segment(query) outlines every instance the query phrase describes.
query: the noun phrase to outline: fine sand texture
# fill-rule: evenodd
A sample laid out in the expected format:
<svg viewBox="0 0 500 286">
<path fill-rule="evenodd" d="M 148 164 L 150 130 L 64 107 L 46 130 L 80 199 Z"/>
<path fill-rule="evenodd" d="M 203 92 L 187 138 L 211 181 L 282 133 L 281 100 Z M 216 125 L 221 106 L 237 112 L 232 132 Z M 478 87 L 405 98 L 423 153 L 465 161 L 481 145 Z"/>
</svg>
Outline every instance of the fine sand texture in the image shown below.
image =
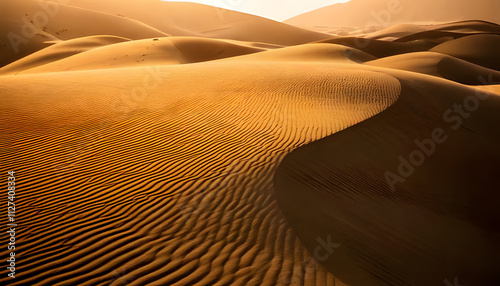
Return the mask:
<svg viewBox="0 0 500 286">
<path fill-rule="evenodd" d="M 420 22 L 418 6 L 413 14 L 401 13 L 397 21 L 370 31 L 351 21 L 336 28 L 306 29 L 254 16 L 199 4 L 150 0 L 53 0 L 47 1 L 21 0 L 0 6 L 0 162 L 1 172 L 16 171 L 16 279 L 9 278 L 7 266 L 0 269 L 0 285 L 100 285 L 180 285 L 303 285 L 307 286 L 422 285 L 500 285 L 500 183 L 498 179 L 500 130 L 500 26 L 487 20 L 496 15 L 486 8 L 469 11 L 474 17 L 448 19 L 434 14 L 434 24 Z M 377 7 L 381 1 L 354 0 L 334 8 Z M 8 257 L 11 251 L 2 246 L 1 257 Z M 458 12 L 471 6 L 458 1 Z M 7 195 L 0 197 L 0 203 L 7 206 Z M 305 21 L 301 27 L 318 24 Z M 366 10 L 358 10 L 361 21 Z M 5 230 L 1 241 L 9 240 Z"/>
</svg>

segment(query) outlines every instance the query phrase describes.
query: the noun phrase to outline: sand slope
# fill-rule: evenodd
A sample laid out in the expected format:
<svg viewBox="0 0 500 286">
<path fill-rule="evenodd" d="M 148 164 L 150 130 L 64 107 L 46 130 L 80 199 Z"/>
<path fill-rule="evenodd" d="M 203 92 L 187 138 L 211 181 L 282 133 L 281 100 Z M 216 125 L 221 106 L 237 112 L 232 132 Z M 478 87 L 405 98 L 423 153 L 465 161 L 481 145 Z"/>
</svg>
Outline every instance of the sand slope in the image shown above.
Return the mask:
<svg viewBox="0 0 500 286">
<path fill-rule="evenodd" d="M 357 27 L 378 26 L 387 26 L 401 23 L 436 22 L 445 22 L 475 19 L 488 21 L 496 23 L 500 23 L 500 16 L 495 12 L 500 10 L 500 2 L 492 0 L 482 0 L 473 2 L 465 0 L 423 0 L 419 1 L 403 0 L 397 1 L 375 0 L 352 0 L 346 3 L 336 4 L 322 8 L 292 18 L 284 22 L 289 24 L 306 27 L 319 26 L 344 26 Z"/>
<path fill-rule="evenodd" d="M 207 61 L 266 51 L 267 49 L 255 47 L 255 43 L 236 42 L 190 37 L 166 37 L 117 43 L 100 47 L 74 55 L 68 52 L 67 57 L 49 62 L 40 63 L 39 57 L 47 58 L 47 54 L 52 54 L 52 47 L 45 49 L 1 69 L 0 74 L 4 71 L 22 73 L 38 73 L 81 70 L 117 68 L 141 66 L 183 64 Z M 67 44 L 58 49 L 66 50 Z"/>
<path fill-rule="evenodd" d="M 399 94 L 399 83 L 392 77 L 382 73 L 359 70 L 352 63 L 341 69 L 332 68 L 332 63 L 309 63 L 300 59 L 269 65 L 268 60 L 258 61 L 256 53 L 254 61 L 217 62 L 178 66 L 145 67 L 0 77 L 0 90 L 4 103 L 0 109 L 3 139 L 2 161 L 5 168 L 15 168 L 24 178 L 19 183 L 20 192 L 29 189 L 29 197 L 20 203 L 19 220 L 25 221 L 25 236 L 20 238 L 20 251 L 26 256 L 14 285 L 123 285 L 343 285 L 319 265 L 315 264 L 287 224 L 273 198 L 272 175 L 281 158 L 293 149 L 360 122 L 390 106 Z M 143 96 L 133 93 L 136 87 L 145 87 L 149 92 Z M 154 88 L 154 73 L 162 78 Z"/>
<path fill-rule="evenodd" d="M 80 37 L 100 35 L 110 35 L 133 39 L 140 39 L 167 36 L 169 35 L 138 21 L 121 17 L 60 4 L 53 4 L 49 6 L 44 5 L 48 2 L 31 0 L 22 0 L 13 5 L 7 1 L 2 1 L 0 9 L 1 28 L 0 39 L 0 67 L 40 49 L 48 46 L 58 40 L 66 40 Z"/>
<path fill-rule="evenodd" d="M 327 43 L 343 45 L 356 49 L 377 57 L 385 57 L 405 53 L 424 51 L 427 51 L 438 44 L 425 40 L 413 41 L 408 43 L 404 42 L 396 42 L 354 37 L 338 37 L 331 39 L 319 41 L 317 43 Z"/>
<path fill-rule="evenodd" d="M 484 35 L 473 35 L 446 42 L 435 47 L 429 51 L 432 51 L 449 55 L 493 69 L 500 70 L 500 55 L 497 50 L 500 46 L 500 35 Z"/>
<path fill-rule="evenodd" d="M 377 59 L 375 57 L 359 50 L 342 45 L 319 43 L 312 43 L 310 44 L 300 45 L 283 49 L 277 49 L 263 53 L 247 55 L 229 59 L 227 61 L 245 62 L 252 61 L 283 62 L 320 62 L 324 63 L 328 62 L 333 63 L 360 63 Z"/>
<path fill-rule="evenodd" d="M 78 38 L 65 41 L 59 41 L 53 45 L 29 55 L 12 63 L 0 68 L 0 74 L 8 74 L 15 73 L 60 60 L 70 56 L 88 51 L 100 47 L 128 41 L 131 39 L 113 36 L 91 36 L 89 37 Z"/>
<path fill-rule="evenodd" d="M 500 229 L 498 167 L 499 115 L 498 70 L 498 25 L 477 20 L 436 25 L 404 24 L 374 32 L 358 27 L 320 28 L 351 37 L 334 37 L 253 16 L 196 4 L 162 2 L 154 0 L 74 0 L 58 7 L 59 12 L 16 53 L 3 39 L 0 75 L 0 165 L 2 170 L 15 170 L 19 227 L 16 250 L 20 255 L 16 280 L 7 280 L 7 267 L 0 270 L 0 285 L 269 285 L 333 286 L 338 285 L 449 285 L 457 276 L 459 285 L 497 285 Z M 385 182 L 385 171 L 398 173 L 399 155 L 407 156 L 416 149 L 415 140 L 428 138 L 437 127 L 448 136 L 408 178 L 394 184 Z M 1 11 L 4 35 L 15 29 L 22 31 L 22 17 L 35 17 L 42 2 L 23 0 Z M 459 103 L 475 110 L 458 116 Z M 485 99 L 484 89 L 495 92 Z M 358 5 L 365 0 L 354 0 L 348 5 Z M 6 196 L 0 196 L 0 203 L 6 204 Z"/>
<path fill-rule="evenodd" d="M 168 2 L 157 0 L 112 0 L 108 1 L 92 0 L 72 0 L 70 5 L 121 16 L 138 20 L 171 35 L 178 36 L 196 36 L 229 39 L 253 42 L 261 42 L 284 45 L 290 45 L 301 44 L 327 38 L 328 35 L 298 28 L 279 22 L 256 16 L 194 3 Z M 151 13 L 152 9 L 156 13 Z"/>
<path fill-rule="evenodd" d="M 460 83 L 474 85 L 486 84 L 483 79 L 488 79 L 494 82 L 500 82 L 500 72 L 495 70 L 490 69 L 449 56 L 442 54 L 431 52 L 417 52 L 393 56 L 367 62 L 366 64 L 375 66 L 416 72 L 444 78 Z"/>
<path fill-rule="evenodd" d="M 497 285 L 500 281 L 496 265 L 500 264 L 499 217 L 497 207 L 500 202 L 499 188 L 496 171 L 500 155 L 496 143 L 500 138 L 497 127 L 500 122 L 500 97 L 492 95 L 480 103 L 480 108 L 463 121 L 463 126 L 455 130 L 456 121 L 442 121 L 447 109 L 476 97 L 476 91 L 463 86 L 411 74 L 392 72 L 402 81 L 402 95 L 395 104 L 380 114 L 346 130 L 298 149 L 287 156 L 276 172 L 275 181 L 278 203 L 305 246 L 313 253 L 318 246 L 319 237 L 341 245 L 324 264 L 335 275 L 350 285 L 437 285 L 458 279 L 460 285 Z M 424 158 L 425 164 L 415 167 L 412 175 L 396 185 L 392 192 L 383 174 L 388 171 L 398 174 L 399 156 L 406 158 L 419 147 L 413 141 L 431 138 L 435 128 L 441 128 L 447 141 L 435 147 L 434 152 Z"/>
</svg>

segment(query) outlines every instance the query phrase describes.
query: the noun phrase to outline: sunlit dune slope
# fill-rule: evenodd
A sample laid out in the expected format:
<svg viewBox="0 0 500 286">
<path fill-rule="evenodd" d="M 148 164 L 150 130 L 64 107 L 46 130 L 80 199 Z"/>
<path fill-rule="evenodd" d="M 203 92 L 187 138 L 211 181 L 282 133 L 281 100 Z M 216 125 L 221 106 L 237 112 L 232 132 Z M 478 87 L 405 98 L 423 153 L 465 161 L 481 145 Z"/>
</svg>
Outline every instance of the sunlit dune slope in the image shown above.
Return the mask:
<svg viewBox="0 0 500 286">
<path fill-rule="evenodd" d="M 253 42 L 261 42 L 284 45 L 290 45 L 301 44 L 327 38 L 328 35 L 298 28 L 293 26 L 252 15 L 195 3 L 171 2 L 156 0 L 110 0 L 106 1 L 96 0 L 71 0 L 71 5 L 114 15 L 118 14 L 124 17 L 138 20 L 171 35 L 178 36 L 194 36 L 229 39 Z"/>
<path fill-rule="evenodd" d="M 90 36 L 88 37 L 78 38 L 65 41 L 59 41 L 53 45 L 29 55 L 10 64 L 0 68 L 0 74 L 18 73 L 17 72 L 57 61 L 64 58 L 104 46 L 123 42 L 131 40 L 125 38 L 113 36 Z"/>
<path fill-rule="evenodd" d="M 181 64 L 200 62 L 231 57 L 264 51 L 268 49 L 255 47 L 256 43 L 250 43 L 189 37 L 168 37 L 124 42 L 97 48 L 42 65 L 38 65 L 30 69 L 26 69 L 26 65 L 21 66 L 17 65 L 19 61 L 4 68 L 9 72 L 15 71 L 19 73 L 37 73 L 80 70 L 115 68 L 141 66 Z M 49 48 L 27 57 L 26 61 L 34 61 L 38 62 L 38 57 L 45 57 L 47 53 L 53 53 Z M 0 69 L 1 74 L 4 69 Z"/>
<path fill-rule="evenodd" d="M 274 200 L 272 178 L 274 170 L 282 158 L 293 149 L 358 123 L 384 110 L 396 100 L 400 91 L 400 84 L 395 78 L 376 71 L 367 71 L 357 64 L 309 63 L 299 58 L 295 61 L 269 63 L 268 59 L 259 61 L 257 56 L 275 51 L 256 53 L 254 61 L 210 62 L 188 65 L 145 67 L 9 76 L 0 77 L 0 89 L 3 99 L 0 109 L 2 133 L 2 163 L 6 169 L 15 168 L 22 178 L 18 183 L 19 193 L 25 197 L 19 204 L 19 220 L 24 222 L 24 235 L 19 238 L 19 251 L 24 258 L 14 285 L 260 285 L 344 285 L 311 258 L 286 222 Z"/>
<path fill-rule="evenodd" d="M 445 22 L 475 19 L 488 21 L 496 23 L 500 23 L 500 15 L 497 13 L 500 9 L 500 2 L 493 0 L 480 0 L 476 1 L 460 0 L 422 0 L 418 1 L 406 0 L 391 1 L 381 0 L 352 0 L 346 3 L 336 4 L 322 8 L 303 14 L 297 16 L 285 21 L 285 23 L 306 27 L 321 26 L 345 26 L 356 27 L 387 26 L 402 23 L 414 23 Z"/>
<path fill-rule="evenodd" d="M 53 7 L 43 1 L 23 0 L 0 4 L 0 76 L 0 170 L 16 170 L 17 217 L 22 223 L 15 248 L 20 255 L 15 281 L 7 277 L 7 267 L 0 270 L 0 285 L 136 285 L 245 285 L 290 286 L 441 285 L 458 277 L 460 285 L 500 285 L 497 267 L 500 263 L 500 201 L 498 176 L 500 105 L 499 25 L 478 20 L 434 25 L 410 22 L 419 18 L 405 9 L 388 24 L 372 30 L 356 27 L 333 28 L 328 25 L 337 21 L 366 24 L 366 13 L 380 9 L 382 1 L 355 0 L 335 7 L 339 17 L 319 28 L 343 37 L 318 33 L 251 15 L 197 4 L 148 0 L 72 0 Z M 425 12 L 436 21 L 457 17 L 459 10 L 486 19 L 498 17 L 496 10 L 472 7 L 472 2 L 458 1 L 447 11 L 433 11 L 449 0 L 402 2 L 403 7 Z M 9 43 L 8 32 L 23 33 L 23 25 L 42 12 L 50 16 L 30 38 L 16 46 Z M 318 242 L 329 255 L 325 260 L 317 252 Z M 325 241 L 337 243 L 334 252 L 324 248 Z M 365 4 L 358 14 L 345 13 Z M 415 162 L 401 167 L 402 161 Z M 0 196 L 0 205 L 8 198 Z"/>
<path fill-rule="evenodd" d="M 326 138 L 297 149 L 287 156 L 276 172 L 274 181 L 278 204 L 300 239 L 309 251 L 314 252 L 318 247 L 318 239 L 341 245 L 322 263 L 339 279 L 351 285 L 438 285 L 458 279 L 459 285 L 498 285 L 500 281 L 497 267 L 500 263 L 500 213 L 498 209 L 500 199 L 497 169 L 500 158 L 498 126 L 500 122 L 500 96 L 483 93 L 451 82 L 412 73 L 392 71 L 402 84 L 402 94 L 396 103 L 385 111 L 359 124 Z M 462 115 L 453 110 L 454 105 L 464 105 Z"/>
</svg>

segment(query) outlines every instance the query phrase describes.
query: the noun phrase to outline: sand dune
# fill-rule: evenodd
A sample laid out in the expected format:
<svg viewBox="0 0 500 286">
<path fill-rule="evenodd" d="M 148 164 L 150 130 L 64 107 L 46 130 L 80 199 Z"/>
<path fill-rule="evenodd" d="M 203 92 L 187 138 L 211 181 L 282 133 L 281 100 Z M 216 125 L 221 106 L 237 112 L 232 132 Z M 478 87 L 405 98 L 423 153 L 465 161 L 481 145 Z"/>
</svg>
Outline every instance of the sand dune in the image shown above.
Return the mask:
<svg viewBox="0 0 500 286">
<path fill-rule="evenodd" d="M 462 33 L 500 33 L 500 25 L 497 23 L 490 22 L 482 20 L 467 20 L 465 21 L 461 21 L 449 23 L 444 23 L 433 26 L 432 27 L 433 30 L 448 31 L 452 31 Z"/>
<path fill-rule="evenodd" d="M 110 285 L 195 285 L 236 284 L 256 285 L 343 285 L 319 265 L 301 265 L 309 256 L 286 223 L 273 199 L 272 174 L 279 161 L 291 150 L 364 120 L 389 106 L 398 98 L 399 82 L 381 73 L 359 70 L 352 64 L 337 70 L 329 63 L 292 62 L 269 65 L 267 61 L 239 62 L 236 66 L 233 62 L 211 62 L 180 66 L 161 67 L 162 81 L 123 117 L 122 106 L 112 108 L 115 102 L 127 101 L 134 87 L 142 87 L 148 68 L 134 68 L 0 77 L 3 134 L 9 134 L 10 146 L 15 146 L 8 158 L 2 158 L 6 168 L 15 167 L 24 176 L 20 188 L 29 189 L 30 195 L 23 203 L 19 219 L 25 223 L 27 236 L 20 238 L 25 259 L 15 285 L 35 284 Z M 85 94 L 81 94 L 82 78 L 87 84 Z M 81 197 L 81 186 L 85 186 L 85 197 Z M 42 155 L 45 160 L 32 160 Z"/>
<path fill-rule="evenodd" d="M 384 57 L 405 53 L 424 51 L 427 51 L 438 44 L 425 40 L 413 41 L 408 43 L 384 41 L 380 40 L 355 37 L 340 37 L 326 40 L 318 41 L 318 43 L 327 43 L 343 45 L 359 50 L 379 58 Z"/>
<path fill-rule="evenodd" d="M 107 1 L 95 0 L 72 0 L 70 5 L 103 12 L 113 15 L 118 14 L 125 17 L 138 20 L 171 35 L 178 36 L 194 36 L 229 39 L 252 42 L 262 42 L 283 45 L 296 45 L 327 38 L 329 35 L 302 29 L 289 25 L 256 16 L 194 3 L 168 2 L 157 0 L 111 0 Z M 156 13 L 151 13 L 152 9 Z"/>
<path fill-rule="evenodd" d="M 318 244 L 318 237 L 343 245 L 323 264 L 337 277 L 350 285 L 439 285 L 456 277 L 461 285 L 497 285 L 500 281 L 496 265 L 500 264 L 500 251 L 498 235 L 500 217 L 497 208 L 500 198 L 497 192 L 500 188 L 496 172 L 500 154 L 496 144 L 500 138 L 497 128 L 500 117 L 500 97 L 494 95 L 480 103 L 480 108 L 467 119 L 462 118 L 464 125 L 455 130 L 455 121 L 443 121 L 443 114 L 455 104 L 471 101 L 477 94 L 474 90 L 457 84 L 400 72 L 389 72 L 402 82 L 402 95 L 395 104 L 380 114 L 346 130 L 293 151 L 278 168 L 274 179 L 278 203 L 304 245 L 313 253 Z M 398 174 L 399 156 L 406 158 L 415 150 L 419 150 L 413 141 L 430 139 L 433 133 L 440 140 L 447 138 L 442 144 L 435 143 L 435 151 L 424 158 L 426 163 L 414 168 L 414 173 L 403 181 L 396 183 L 394 193 L 383 175 L 388 171 Z M 426 142 L 428 150 L 432 150 L 431 144 Z"/>
<path fill-rule="evenodd" d="M 164 33 L 145 24 L 135 20 L 60 4 L 49 6 L 44 6 L 45 1 L 21 0 L 14 5 L 6 1 L 2 1 L 0 12 L 0 22 L 2 26 L 0 40 L 0 66 L 5 65 L 47 46 L 58 40 L 66 40 L 81 37 L 100 35 L 110 35 L 133 39 L 139 39 L 169 36 Z"/>
<path fill-rule="evenodd" d="M 392 56 L 368 62 L 366 64 L 375 66 L 416 72 L 444 78 L 460 83 L 474 85 L 479 85 L 484 84 L 484 79 L 489 79 L 495 82 L 500 82 L 500 72 L 495 70 L 490 69 L 449 56 L 433 52 L 419 52 Z"/>
<path fill-rule="evenodd" d="M 53 45 L 29 55 L 23 58 L 1 68 L 0 69 L 0 74 L 10 74 L 15 73 L 53 62 L 81 53 L 100 47 L 128 41 L 131 39 L 113 36 L 91 36 L 89 37 L 78 38 L 65 41 L 59 41 Z"/>
<path fill-rule="evenodd" d="M 331 27 L 329 22 L 317 29 L 351 37 L 336 37 L 249 15 L 203 5 L 152 0 L 74 0 L 44 11 L 46 2 L 23 0 L 1 5 L 2 29 L 0 67 L 0 163 L 3 170 L 15 169 L 19 231 L 16 238 L 19 261 L 15 280 L 9 280 L 5 266 L 0 271 L 0 285 L 208 285 L 331 286 L 354 285 L 443 285 L 457 277 L 460 285 L 500 285 L 496 267 L 500 263 L 498 174 L 500 106 L 498 25 L 478 20 L 435 25 L 413 23 L 369 30 L 349 24 L 364 21 L 371 8 L 379 10 L 381 1 L 354 0 L 341 6 L 343 26 Z M 386 171 L 398 173 L 399 156 L 415 156 L 415 139 L 423 140 L 436 133 L 435 128 L 442 128 L 447 140 L 435 146 L 413 172 L 397 183 L 385 181 Z M 15 52 L 5 36 L 10 32 L 22 33 L 23 17 L 32 18 L 54 11 L 49 20 Z M 479 19 L 498 16 L 496 11 L 458 1 L 447 11 L 424 10 L 437 21 L 455 16 L 464 9 Z M 416 20 L 427 0 L 414 4 L 415 16 L 405 9 L 394 21 Z M 363 7 L 358 14 L 347 14 L 353 7 Z M 446 1 L 438 0 L 432 8 L 440 8 Z"/>
<path fill-rule="evenodd" d="M 404 0 L 397 1 L 375 0 L 352 0 L 346 3 L 336 4 L 315 10 L 289 19 L 285 23 L 304 27 L 325 26 L 345 26 L 356 27 L 379 26 L 383 27 L 403 23 L 425 23 L 448 22 L 462 20 L 478 19 L 496 23 L 500 23 L 500 17 L 497 12 L 500 10 L 500 2 L 491 0 L 481 0 L 473 2 L 465 0 L 422 0 L 418 1 Z"/>
<path fill-rule="evenodd" d="M 406 23 L 404 24 L 399 24 L 387 27 L 382 29 L 375 32 L 370 33 L 366 35 L 368 38 L 375 39 L 382 39 L 384 40 L 397 39 L 401 38 L 405 36 L 416 34 L 422 32 L 426 30 L 422 25 L 410 24 Z"/>
<path fill-rule="evenodd" d="M 30 62 L 29 66 L 24 65 L 18 66 L 17 62 L 0 70 L 0 74 L 5 70 L 10 72 L 15 71 L 18 73 L 39 73 L 98 69 L 117 68 L 141 66 L 183 64 L 207 61 L 224 58 L 259 52 L 267 50 L 267 49 L 254 47 L 255 43 L 235 42 L 189 37 L 169 37 L 165 38 L 157 38 L 125 42 L 100 47 L 74 55 L 68 54 L 68 57 L 47 63 L 40 64 L 38 58 L 42 57 L 46 58 L 48 54 L 52 53 L 51 47 L 34 54 L 25 59 Z"/>
<path fill-rule="evenodd" d="M 435 47 L 430 50 L 436 52 L 446 54 L 455 57 L 493 69 L 500 70 L 500 55 L 498 52 L 498 47 L 500 47 L 500 35 L 488 35 L 473 35 L 446 42 Z"/>
<path fill-rule="evenodd" d="M 376 59 L 375 57 L 359 50 L 342 45 L 319 43 L 314 43 L 312 44 L 308 44 L 269 51 L 262 53 L 254 54 L 228 59 L 226 61 L 258 61 L 281 62 L 320 62 L 343 63 L 358 63 L 370 61 Z"/>
</svg>

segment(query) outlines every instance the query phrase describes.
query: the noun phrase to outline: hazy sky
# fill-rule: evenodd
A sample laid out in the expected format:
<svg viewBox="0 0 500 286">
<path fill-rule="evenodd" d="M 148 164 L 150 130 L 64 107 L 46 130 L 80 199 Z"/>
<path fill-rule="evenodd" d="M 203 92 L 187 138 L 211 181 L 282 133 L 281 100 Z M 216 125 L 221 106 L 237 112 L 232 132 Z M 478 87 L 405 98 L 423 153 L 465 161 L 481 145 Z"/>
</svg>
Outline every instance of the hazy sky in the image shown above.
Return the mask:
<svg viewBox="0 0 500 286">
<path fill-rule="evenodd" d="M 294 16 L 326 6 L 338 3 L 347 2 L 350 0 L 193 0 L 189 1 L 185 0 L 163 0 L 165 1 L 188 2 L 194 2 L 233 10 L 256 15 L 279 21 L 285 20 Z"/>
</svg>

